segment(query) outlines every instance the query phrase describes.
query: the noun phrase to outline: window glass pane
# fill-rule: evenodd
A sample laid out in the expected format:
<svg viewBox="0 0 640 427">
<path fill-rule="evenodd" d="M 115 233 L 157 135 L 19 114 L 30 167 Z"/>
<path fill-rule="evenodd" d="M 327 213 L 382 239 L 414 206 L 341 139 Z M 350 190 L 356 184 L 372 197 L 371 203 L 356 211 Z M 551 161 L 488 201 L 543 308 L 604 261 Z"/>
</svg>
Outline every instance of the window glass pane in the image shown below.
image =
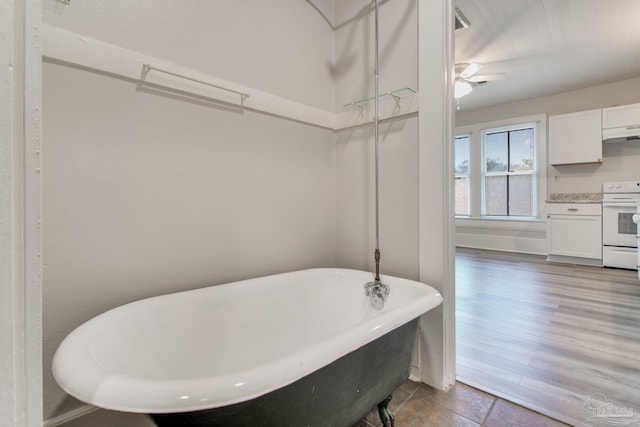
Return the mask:
<svg viewBox="0 0 640 427">
<path fill-rule="evenodd" d="M 463 136 L 461 137 L 455 137 L 455 160 L 454 171 L 456 175 L 469 175 L 470 155 L 470 140 L 469 136 Z"/>
<path fill-rule="evenodd" d="M 533 216 L 533 175 L 526 174 L 528 175 L 509 175 L 509 216 Z"/>
<path fill-rule="evenodd" d="M 486 135 L 485 140 L 485 157 L 486 171 L 487 173 L 496 172 L 507 172 L 508 152 L 508 136 L 507 132 L 499 132 L 497 133 L 491 133 Z"/>
<path fill-rule="evenodd" d="M 510 172 L 521 171 L 530 171 L 534 170 L 534 139 L 533 128 L 514 131 L 511 131 L 509 136 L 510 162 Z"/>
<path fill-rule="evenodd" d="M 485 176 L 485 215 L 507 215 L 507 176 Z"/>
<path fill-rule="evenodd" d="M 455 215 L 464 216 L 470 216 L 469 205 L 469 177 L 460 176 L 455 178 Z"/>
<path fill-rule="evenodd" d="M 455 143 L 454 147 L 455 151 L 454 167 L 455 179 L 455 215 L 462 216 L 470 216 L 470 197 L 469 193 L 470 189 L 469 179 L 470 167 L 470 136 L 461 136 L 455 138 Z"/>
</svg>

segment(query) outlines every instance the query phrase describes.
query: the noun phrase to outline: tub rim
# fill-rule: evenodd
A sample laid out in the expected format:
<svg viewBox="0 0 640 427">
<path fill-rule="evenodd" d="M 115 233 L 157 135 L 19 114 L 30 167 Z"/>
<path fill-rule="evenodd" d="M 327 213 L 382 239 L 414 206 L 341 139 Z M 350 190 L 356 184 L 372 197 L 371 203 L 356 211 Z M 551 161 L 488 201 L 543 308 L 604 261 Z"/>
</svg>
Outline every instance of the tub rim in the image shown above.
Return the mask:
<svg viewBox="0 0 640 427">
<path fill-rule="evenodd" d="M 302 349 L 272 363 L 263 364 L 242 372 L 245 377 L 255 379 L 251 382 L 238 380 L 237 372 L 221 376 L 172 380 L 157 380 L 128 376 L 107 372 L 94 363 L 89 363 L 94 369 L 77 369 L 78 363 L 65 363 L 62 359 L 74 360 L 74 352 L 81 351 L 88 352 L 79 339 L 95 323 L 104 322 L 107 317 L 118 315 L 119 311 L 155 298 L 165 298 L 178 294 L 196 292 L 211 288 L 207 287 L 151 297 L 125 304 L 105 312 L 87 321 L 70 333 L 60 345 L 53 358 L 53 376 L 64 391 L 80 400 L 105 409 L 141 413 L 162 413 L 195 411 L 230 405 L 255 398 L 290 384 L 348 354 L 436 307 L 442 302 L 442 297 L 433 287 L 417 281 L 382 274 L 381 278 L 392 286 L 399 286 L 403 283 L 423 286 L 424 294 L 419 298 L 370 318 L 352 328 L 340 332 L 326 340 Z M 284 277 L 312 272 L 339 273 L 353 275 L 353 280 L 372 280 L 372 273 L 360 270 L 333 268 L 313 268 L 227 283 L 215 286 L 230 286 L 271 278 Z M 265 385 L 265 377 L 278 377 L 278 382 Z M 331 345 L 332 352 L 322 351 L 326 345 Z M 84 354 L 85 361 L 92 358 Z M 356 346 L 353 337 L 358 337 Z"/>
</svg>

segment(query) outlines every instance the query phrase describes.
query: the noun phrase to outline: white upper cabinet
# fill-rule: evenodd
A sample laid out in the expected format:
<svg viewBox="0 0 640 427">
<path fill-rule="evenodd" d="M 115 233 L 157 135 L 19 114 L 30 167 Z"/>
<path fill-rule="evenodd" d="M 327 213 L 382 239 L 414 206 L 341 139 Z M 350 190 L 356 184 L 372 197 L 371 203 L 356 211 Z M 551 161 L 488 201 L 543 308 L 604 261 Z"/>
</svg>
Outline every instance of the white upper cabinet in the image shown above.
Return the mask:
<svg viewBox="0 0 640 427">
<path fill-rule="evenodd" d="M 634 139 L 640 139 L 640 103 L 607 108 L 602 109 L 603 141 L 608 143 L 617 142 L 621 142 Z"/>
<path fill-rule="evenodd" d="M 640 124 L 640 103 L 607 108 L 602 109 L 602 125 L 603 129 L 623 127 Z"/>
<path fill-rule="evenodd" d="M 549 118 L 549 164 L 554 165 L 589 163 L 602 163 L 602 111 L 598 109 L 573 113 L 551 116 Z"/>
</svg>

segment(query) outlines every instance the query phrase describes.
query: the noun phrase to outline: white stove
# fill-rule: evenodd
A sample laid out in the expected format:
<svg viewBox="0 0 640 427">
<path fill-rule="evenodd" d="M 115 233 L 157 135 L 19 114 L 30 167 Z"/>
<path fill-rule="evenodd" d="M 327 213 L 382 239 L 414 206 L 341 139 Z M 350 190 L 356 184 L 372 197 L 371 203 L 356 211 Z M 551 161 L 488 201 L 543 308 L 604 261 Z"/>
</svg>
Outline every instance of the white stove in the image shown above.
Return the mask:
<svg viewBox="0 0 640 427">
<path fill-rule="evenodd" d="M 639 262 L 638 247 L 638 227 L 634 220 L 634 215 L 637 215 L 638 206 L 640 206 L 640 181 L 627 181 L 623 182 L 607 182 L 603 184 L 603 212 L 602 217 L 603 231 L 603 266 L 630 269 L 638 269 Z"/>
</svg>

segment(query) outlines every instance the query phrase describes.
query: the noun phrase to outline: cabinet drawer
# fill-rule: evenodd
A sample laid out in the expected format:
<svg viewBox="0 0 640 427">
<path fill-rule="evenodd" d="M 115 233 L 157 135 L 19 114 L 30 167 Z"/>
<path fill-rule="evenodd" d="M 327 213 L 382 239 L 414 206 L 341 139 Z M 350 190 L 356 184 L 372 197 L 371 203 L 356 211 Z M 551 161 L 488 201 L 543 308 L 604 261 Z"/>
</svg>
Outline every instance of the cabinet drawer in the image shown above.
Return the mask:
<svg viewBox="0 0 640 427">
<path fill-rule="evenodd" d="M 547 206 L 547 215 L 592 215 L 601 216 L 602 212 L 601 204 L 587 203 L 549 203 Z"/>
</svg>

